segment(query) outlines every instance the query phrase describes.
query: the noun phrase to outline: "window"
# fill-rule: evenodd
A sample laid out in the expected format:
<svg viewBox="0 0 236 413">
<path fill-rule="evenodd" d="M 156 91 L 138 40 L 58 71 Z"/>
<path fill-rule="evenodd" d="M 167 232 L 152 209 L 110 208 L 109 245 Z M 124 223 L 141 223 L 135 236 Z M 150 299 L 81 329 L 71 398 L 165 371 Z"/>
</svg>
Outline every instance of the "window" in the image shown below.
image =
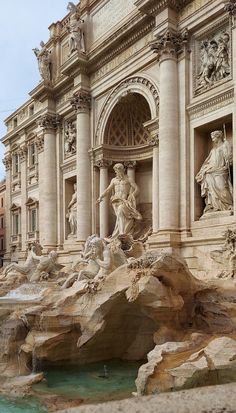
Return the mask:
<svg viewBox="0 0 236 413">
<path fill-rule="evenodd" d="M 16 175 L 19 171 L 19 155 L 17 154 L 15 154 L 13 160 L 14 158 L 14 168 L 13 170 Z"/>
<path fill-rule="evenodd" d="M 14 214 L 13 217 L 13 233 L 14 235 L 18 235 L 20 231 L 18 230 L 20 229 L 19 222 L 19 214 Z"/>
<path fill-rule="evenodd" d="M 18 124 L 18 122 L 17 118 L 14 118 L 13 122 L 14 126 L 14 128 L 16 128 Z"/>
<path fill-rule="evenodd" d="M 3 251 L 4 249 L 4 239 L 2 238 L 0 238 L 0 250 Z"/>
<path fill-rule="evenodd" d="M 5 206 L 4 205 L 4 201 L 2 196 L 1 201 L 1 207 Z"/>
<path fill-rule="evenodd" d="M 37 210 L 35 209 L 30 209 L 30 232 L 35 232 L 37 229 Z"/>
<path fill-rule="evenodd" d="M 4 219 L 5 218 L 1 217 L 1 229 L 5 228 L 4 227 Z"/>
</svg>

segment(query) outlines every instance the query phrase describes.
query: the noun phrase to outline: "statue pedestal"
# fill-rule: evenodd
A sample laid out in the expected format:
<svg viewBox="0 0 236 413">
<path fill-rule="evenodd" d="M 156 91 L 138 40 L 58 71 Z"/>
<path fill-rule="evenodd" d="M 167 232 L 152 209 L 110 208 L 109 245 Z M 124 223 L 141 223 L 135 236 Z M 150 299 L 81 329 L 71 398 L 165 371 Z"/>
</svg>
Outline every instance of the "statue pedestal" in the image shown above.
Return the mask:
<svg viewBox="0 0 236 413">
<path fill-rule="evenodd" d="M 227 210 L 223 211 L 219 211 L 211 212 L 210 211 L 205 213 L 201 216 L 199 220 L 206 220 L 213 219 L 221 217 L 225 217 L 232 216 L 233 214 L 233 210 Z"/>
<path fill-rule="evenodd" d="M 68 237 L 64 242 L 64 250 L 68 252 L 71 251 L 81 251 L 82 249 L 78 244 L 77 240 L 76 239 L 76 235 L 68 235 Z"/>
</svg>

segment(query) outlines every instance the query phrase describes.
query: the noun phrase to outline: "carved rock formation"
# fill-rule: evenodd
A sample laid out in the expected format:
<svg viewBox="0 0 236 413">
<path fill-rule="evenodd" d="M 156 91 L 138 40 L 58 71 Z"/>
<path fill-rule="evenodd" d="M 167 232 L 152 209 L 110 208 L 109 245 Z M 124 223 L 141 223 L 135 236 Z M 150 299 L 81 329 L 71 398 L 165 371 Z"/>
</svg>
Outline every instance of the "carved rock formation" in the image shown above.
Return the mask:
<svg viewBox="0 0 236 413">
<path fill-rule="evenodd" d="M 108 275 L 98 280 L 91 280 L 87 283 L 75 282 L 72 287 L 65 290 L 54 281 L 31 284 L 32 294 L 35 287 L 40 299 L 27 304 L 23 300 L 19 311 L 19 297 L 16 303 L 0 297 L 0 314 L 3 321 L 0 336 L 0 360 L 1 374 L 9 376 L 24 375 L 32 371 L 37 371 L 39 366 L 67 363 L 77 364 L 116 358 L 127 360 L 149 360 L 141 366 L 136 382 L 138 394 L 147 394 L 175 389 L 192 387 L 198 385 L 235 380 L 236 314 L 235 286 L 233 280 L 217 279 L 213 281 L 203 282 L 194 278 L 182 260 L 168 254 L 159 254 L 155 252 L 148 252 L 136 259 L 130 258 L 128 263 L 121 266 Z"/>
</svg>

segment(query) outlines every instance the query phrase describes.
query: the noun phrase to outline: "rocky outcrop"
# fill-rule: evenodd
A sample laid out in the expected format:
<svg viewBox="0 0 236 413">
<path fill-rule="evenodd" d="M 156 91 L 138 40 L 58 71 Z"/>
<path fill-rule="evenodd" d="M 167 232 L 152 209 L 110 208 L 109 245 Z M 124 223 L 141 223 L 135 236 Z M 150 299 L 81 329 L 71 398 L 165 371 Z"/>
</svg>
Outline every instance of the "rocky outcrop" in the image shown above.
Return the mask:
<svg viewBox="0 0 236 413">
<path fill-rule="evenodd" d="M 136 383 L 138 394 L 147 394 L 175 389 L 190 387 L 203 383 L 215 382 L 213 371 L 217 370 L 218 383 L 224 377 L 234 381 L 234 340 L 236 332 L 236 313 L 235 286 L 233 280 L 215 280 L 211 282 L 201 282 L 193 277 L 183 261 L 171 255 L 149 252 L 138 258 L 130 258 L 127 264 L 121 265 L 110 274 L 89 282 L 75 281 L 71 287 L 62 289 L 57 280 L 31 284 L 31 294 L 37 291 L 37 300 L 26 305 L 19 306 L 20 301 L 19 292 L 15 303 L 4 297 L 0 299 L 0 314 L 7 314 L 6 319 L 2 325 L 0 340 L 2 344 L 7 336 L 5 351 L 0 351 L 1 373 L 10 376 L 35 371 L 41 366 L 57 363 L 81 363 L 118 358 L 126 360 L 149 360 L 140 367 Z M 223 359 L 217 349 L 223 348 L 228 349 Z"/>
</svg>

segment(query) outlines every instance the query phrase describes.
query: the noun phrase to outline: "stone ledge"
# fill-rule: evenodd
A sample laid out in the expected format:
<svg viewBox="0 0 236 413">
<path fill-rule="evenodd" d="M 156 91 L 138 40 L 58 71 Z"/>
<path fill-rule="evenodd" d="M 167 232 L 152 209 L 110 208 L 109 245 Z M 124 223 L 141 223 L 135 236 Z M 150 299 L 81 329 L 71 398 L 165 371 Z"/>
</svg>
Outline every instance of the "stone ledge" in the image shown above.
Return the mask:
<svg viewBox="0 0 236 413">
<path fill-rule="evenodd" d="M 80 407 L 64 410 L 57 413 L 61 413 L 127 413 L 125 412 L 134 413 L 217 413 L 235 413 L 236 409 L 236 383 L 234 384 L 230 384 L 215 386 L 211 386 L 181 391 L 173 393 L 165 393 L 155 396 L 151 396 L 139 398 L 133 398 L 121 401 L 111 402 L 95 405 L 84 405 Z"/>
</svg>

